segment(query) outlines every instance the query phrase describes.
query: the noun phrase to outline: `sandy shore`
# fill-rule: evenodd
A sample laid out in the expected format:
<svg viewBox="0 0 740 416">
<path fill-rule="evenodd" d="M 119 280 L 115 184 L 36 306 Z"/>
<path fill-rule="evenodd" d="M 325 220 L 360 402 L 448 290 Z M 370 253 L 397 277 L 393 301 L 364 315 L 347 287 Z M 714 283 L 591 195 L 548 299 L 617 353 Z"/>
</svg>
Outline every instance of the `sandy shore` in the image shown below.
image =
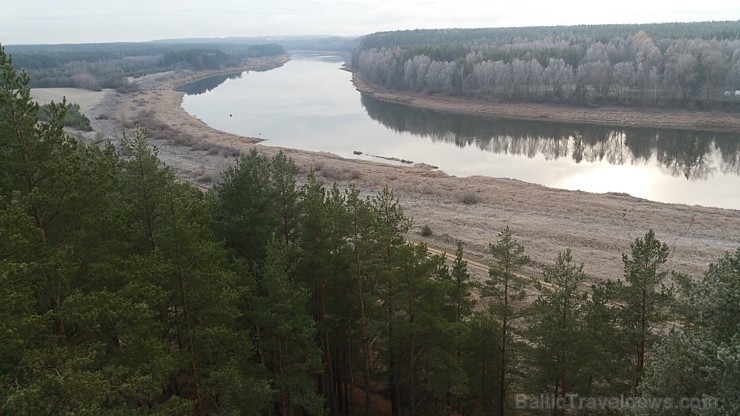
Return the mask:
<svg viewBox="0 0 740 416">
<path fill-rule="evenodd" d="M 629 250 L 629 243 L 654 228 L 659 239 L 671 246 L 670 268 L 698 276 L 723 253 L 740 248 L 740 211 L 652 202 L 623 195 L 589 193 L 554 189 L 515 180 L 484 177 L 456 178 L 425 166 L 394 166 L 367 161 L 343 159 L 333 154 L 282 149 L 295 160 L 303 173 L 314 168 L 318 178 L 328 184 L 336 182 L 343 186 L 354 183 L 366 194 L 371 195 L 387 184 L 394 189 L 407 213 L 414 218 L 416 226 L 409 238 L 452 252 L 457 239 L 462 240 L 471 259 L 488 262 L 488 245 L 496 240 L 499 231 L 507 224 L 535 262 L 529 274 L 537 277 L 543 266 L 552 264 L 558 252 L 570 246 L 577 261 L 585 263 L 585 271 L 595 280 L 622 277 L 621 254 Z M 139 92 L 123 94 L 108 90 L 98 104 L 86 111 L 95 132 L 76 135 L 90 142 L 118 141 L 122 130 L 140 119 L 172 135 L 151 141 L 159 150 L 160 157 L 183 179 L 207 188 L 217 179 L 220 171 L 233 164 L 237 155 L 255 146 L 268 157 L 280 150 L 254 139 L 215 130 L 186 113 L 181 106 L 183 93 L 173 90 L 176 86 L 214 73 L 169 72 L 147 76 L 136 80 Z M 288 57 L 277 59 L 251 61 L 243 70 L 280 66 Z M 428 238 L 421 237 L 418 230 L 427 224 L 435 234 Z M 464 195 L 474 195 L 475 204 L 462 203 Z"/>
<path fill-rule="evenodd" d="M 700 111 L 676 109 L 633 108 L 606 106 L 592 108 L 564 105 L 529 103 L 500 103 L 488 101 L 480 101 L 448 96 L 393 91 L 370 85 L 364 81 L 358 73 L 353 72 L 353 83 L 358 90 L 380 100 L 434 111 L 479 116 L 529 120 L 580 123 L 616 126 L 646 127 L 740 133 L 740 113 L 730 110 Z"/>
<path fill-rule="evenodd" d="M 52 101 L 59 103 L 66 97 L 67 102 L 79 104 L 82 112 L 85 113 L 89 112 L 101 102 L 107 92 L 105 90 L 98 92 L 75 88 L 33 88 L 31 92 L 31 98 L 40 104 L 46 104 Z"/>
</svg>

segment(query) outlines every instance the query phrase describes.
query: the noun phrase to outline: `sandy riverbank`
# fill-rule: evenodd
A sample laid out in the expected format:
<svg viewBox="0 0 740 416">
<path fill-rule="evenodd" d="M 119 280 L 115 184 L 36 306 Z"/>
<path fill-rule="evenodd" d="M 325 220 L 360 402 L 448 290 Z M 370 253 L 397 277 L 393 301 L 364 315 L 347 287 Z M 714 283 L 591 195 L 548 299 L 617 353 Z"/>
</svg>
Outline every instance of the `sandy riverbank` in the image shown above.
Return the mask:
<svg viewBox="0 0 740 416">
<path fill-rule="evenodd" d="M 47 104 L 53 101 L 60 104 L 65 97 L 68 103 L 74 103 L 79 105 L 82 112 L 89 112 L 102 101 L 107 91 L 93 91 L 76 88 L 33 88 L 31 92 L 31 98 L 40 104 Z"/>
<path fill-rule="evenodd" d="M 595 124 L 602 125 L 661 128 L 740 133 L 740 113 L 731 110 L 699 111 L 678 109 L 633 108 L 608 106 L 590 108 L 566 105 L 531 103 L 500 103 L 488 101 L 477 101 L 463 98 L 393 91 L 370 85 L 364 81 L 358 73 L 353 72 L 353 84 L 361 92 L 383 101 L 391 102 L 434 111 L 488 117 L 560 122 Z"/>
<path fill-rule="evenodd" d="M 364 193 L 372 194 L 387 184 L 395 190 L 407 213 L 415 219 L 416 228 L 410 238 L 427 242 L 432 246 L 452 251 L 456 240 L 462 240 L 470 257 L 485 262 L 490 258 L 486 250 L 504 225 L 509 225 L 535 263 L 530 274 L 536 275 L 543 265 L 552 264 L 559 251 L 571 246 L 575 260 L 586 263 L 585 271 L 596 280 L 621 277 L 621 254 L 629 249 L 629 243 L 651 228 L 656 230 L 658 238 L 671 246 L 670 268 L 695 275 L 702 273 L 709 263 L 727 251 L 740 247 L 740 211 L 650 202 L 625 195 L 599 194 L 553 189 L 509 179 L 482 177 L 458 178 L 424 166 L 395 166 L 359 160 L 348 160 L 326 153 L 282 149 L 299 164 L 302 174 L 314 168 L 318 178 L 328 183 L 336 182 L 344 186 L 354 182 Z M 136 119 L 143 120 L 173 136 L 151 140 L 159 149 L 159 155 L 182 178 L 206 187 L 218 178 L 219 172 L 234 163 L 236 155 L 255 146 L 269 156 L 280 150 L 269 146 L 269 140 L 257 145 L 257 140 L 215 130 L 186 113 L 181 106 L 183 93 L 173 90 L 176 86 L 214 73 L 169 73 L 152 75 L 136 80 L 139 92 L 123 94 L 108 90 L 101 101 L 87 112 L 95 132 L 80 135 L 89 142 L 118 141 L 122 128 L 131 127 Z M 244 69 L 255 69 L 281 65 L 286 58 L 250 62 Z M 435 235 L 423 239 L 417 231 L 424 225 L 429 225 Z M 464 204 L 463 199 L 472 196 L 476 203 Z"/>
</svg>

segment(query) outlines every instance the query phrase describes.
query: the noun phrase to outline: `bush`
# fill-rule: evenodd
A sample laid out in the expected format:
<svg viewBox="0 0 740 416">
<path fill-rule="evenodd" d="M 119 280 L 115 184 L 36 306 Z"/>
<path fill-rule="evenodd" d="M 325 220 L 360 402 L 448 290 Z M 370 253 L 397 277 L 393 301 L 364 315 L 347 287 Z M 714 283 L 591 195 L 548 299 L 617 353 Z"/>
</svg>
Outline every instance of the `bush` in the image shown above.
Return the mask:
<svg viewBox="0 0 740 416">
<path fill-rule="evenodd" d="M 67 103 L 66 112 L 64 120 L 64 126 L 73 128 L 77 130 L 86 131 L 91 131 L 93 130 L 90 124 L 90 120 L 82 113 L 79 104 Z M 38 120 L 42 122 L 48 122 L 51 118 L 51 108 L 49 104 L 44 105 L 39 107 Z"/>
<path fill-rule="evenodd" d="M 433 233 L 431 229 L 428 225 L 424 225 L 421 230 L 421 235 L 425 237 L 429 237 L 433 235 Z"/>
<path fill-rule="evenodd" d="M 460 196 L 460 202 L 461 202 L 467 205 L 471 205 L 476 204 L 480 202 L 480 198 L 476 192 L 468 190 L 468 191 L 463 192 Z"/>
<path fill-rule="evenodd" d="M 340 182 L 347 181 L 355 181 L 361 178 L 362 176 L 360 172 L 356 170 L 347 167 L 339 168 L 338 167 L 322 165 L 320 170 L 316 169 L 316 165 L 313 166 L 316 171 L 320 171 L 323 177 L 329 180 Z"/>
</svg>

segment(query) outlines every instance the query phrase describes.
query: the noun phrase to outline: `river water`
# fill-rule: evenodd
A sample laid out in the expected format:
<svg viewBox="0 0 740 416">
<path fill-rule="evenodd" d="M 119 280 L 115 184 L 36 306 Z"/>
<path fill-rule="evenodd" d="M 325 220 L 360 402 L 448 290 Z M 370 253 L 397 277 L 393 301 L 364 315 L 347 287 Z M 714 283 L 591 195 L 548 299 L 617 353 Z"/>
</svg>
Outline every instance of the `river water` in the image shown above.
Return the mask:
<svg viewBox="0 0 740 416">
<path fill-rule="evenodd" d="M 480 175 L 511 178 L 556 188 L 597 192 L 619 192 L 650 200 L 740 209 L 740 134 L 727 134 L 634 128 L 620 128 L 562 123 L 519 121 L 442 114 L 379 101 L 356 91 L 351 82 L 351 74 L 341 69 L 343 60 L 335 56 L 294 54 L 291 61 L 278 69 L 211 78 L 184 87 L 183 109 L 216 129 L 267 140 L 262 144 L 333 153 L 348 158 L 360 158 L 390 163 L 385 157 L 437 166 L 446 173 L 458 176 Z"/>
</svg>

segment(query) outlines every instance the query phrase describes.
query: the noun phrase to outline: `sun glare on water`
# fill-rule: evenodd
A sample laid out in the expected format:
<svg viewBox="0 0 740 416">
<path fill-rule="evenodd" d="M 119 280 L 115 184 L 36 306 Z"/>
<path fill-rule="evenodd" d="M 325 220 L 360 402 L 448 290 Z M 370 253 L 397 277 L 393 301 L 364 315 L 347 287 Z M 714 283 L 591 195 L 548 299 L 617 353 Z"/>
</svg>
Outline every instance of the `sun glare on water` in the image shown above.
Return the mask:
<svg viewBox="0 0 740 416">
<path fill-rule="evenodd" d="M 648 169 L 637 169 L 633 166 L 621 165 L 601 165 L 588 172 L 566 177 L 558 187 L 571 190 L 577 190 L 600 193 L 613 192 L 626 193 L 635 197 L 646 198 L 650 198 L 652 189 L 656 182 L 653 173 Z"/>
</svg>

